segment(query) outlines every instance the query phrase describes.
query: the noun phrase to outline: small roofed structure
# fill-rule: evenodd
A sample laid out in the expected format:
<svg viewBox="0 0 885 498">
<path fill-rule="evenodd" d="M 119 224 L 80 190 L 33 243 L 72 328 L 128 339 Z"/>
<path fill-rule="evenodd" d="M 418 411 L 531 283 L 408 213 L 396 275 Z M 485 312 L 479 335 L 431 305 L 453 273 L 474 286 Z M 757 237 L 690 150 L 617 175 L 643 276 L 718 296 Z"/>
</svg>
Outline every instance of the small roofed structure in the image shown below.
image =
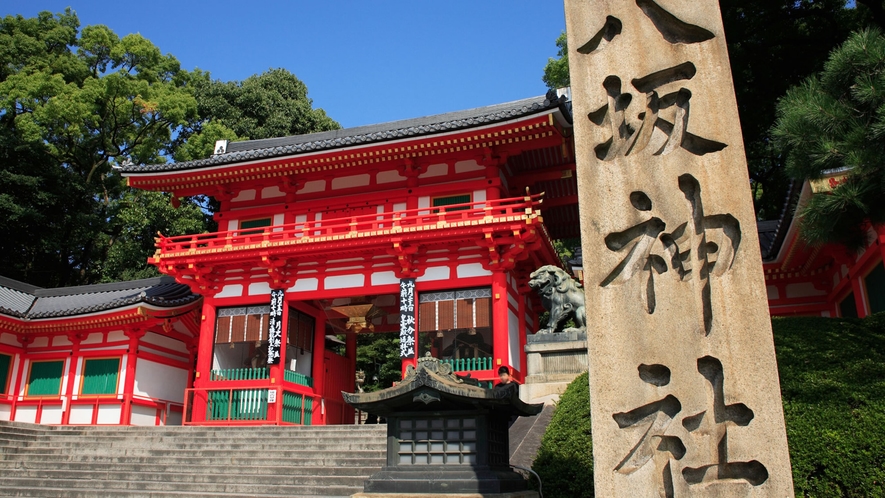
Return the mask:
<svg viewBox="0 0 885 498">
<path fill-rule="evenodd" d="M 58 425 L 176 425 L 182 423 L 185 389 L 191 385 L 200 319 L 201 297 L 170 277 L 51 289 L 46 289 L 0 276 L 0 420 Z"/>
<path fill-rule="evenodd" d="M 450 365 L 428 355 L 419 359 L 417 368 L 409 367 L 405 378 L 394 387 L 371 393 L 342 393 L 346 402 L 358 409 L 387 418 L 388 426 L 387 465 L 366 481 L 365 493 L 354 496 L 384 496 L 391 493 L 429 495 L 440 494 L 497 493 L 503 496 L 536 496 L 526 493 L 527 484 L 523 477 L 511 470 L 509 463 L 509 422 L 515 416 L 533 416 L 541 412 L 543 404 L 525 404 L 519 398 L 517 389 L 488 389 L 477 386 L 472 379 L 454 374 Z"/>
</svg>

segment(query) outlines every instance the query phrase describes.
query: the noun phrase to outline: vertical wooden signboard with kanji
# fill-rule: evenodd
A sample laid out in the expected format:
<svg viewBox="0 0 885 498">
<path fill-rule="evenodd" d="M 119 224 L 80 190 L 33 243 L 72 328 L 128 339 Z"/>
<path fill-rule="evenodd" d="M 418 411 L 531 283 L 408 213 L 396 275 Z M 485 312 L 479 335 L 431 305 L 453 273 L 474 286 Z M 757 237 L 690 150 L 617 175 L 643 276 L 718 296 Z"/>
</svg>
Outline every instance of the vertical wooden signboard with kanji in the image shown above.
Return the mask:
<svg viewBox="0 0 885 498">
<path fill-rule="evenodd" d="M 777 371 L 746 162 L 718 1 L 714 0 L 565 0 L 574 110 L 587 314 L 594 317 L 588 326 L 596 495 L 608 497 L 752 496 L 779 497 L 794 496 Z"/>
</svg>

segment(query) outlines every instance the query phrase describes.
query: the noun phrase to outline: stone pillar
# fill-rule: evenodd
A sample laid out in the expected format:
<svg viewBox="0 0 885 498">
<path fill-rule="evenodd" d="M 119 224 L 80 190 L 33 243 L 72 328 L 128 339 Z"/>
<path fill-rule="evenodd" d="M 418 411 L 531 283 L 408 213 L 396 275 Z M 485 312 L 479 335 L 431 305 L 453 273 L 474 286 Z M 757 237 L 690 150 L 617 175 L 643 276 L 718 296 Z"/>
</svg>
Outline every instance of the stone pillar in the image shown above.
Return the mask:
<svg viewBox="0 0 885 498">
<path fill-rule="evenodd" d="M 714 0 L 565 0 L 574 116 L 587 316 L 591 316 L 588 331 L 595 484 L 597 496 L 616 497 L 660 496 L 783 497 L 794 495 L 780 391 L 748 174 L 718 2 Z"/>
</svg>

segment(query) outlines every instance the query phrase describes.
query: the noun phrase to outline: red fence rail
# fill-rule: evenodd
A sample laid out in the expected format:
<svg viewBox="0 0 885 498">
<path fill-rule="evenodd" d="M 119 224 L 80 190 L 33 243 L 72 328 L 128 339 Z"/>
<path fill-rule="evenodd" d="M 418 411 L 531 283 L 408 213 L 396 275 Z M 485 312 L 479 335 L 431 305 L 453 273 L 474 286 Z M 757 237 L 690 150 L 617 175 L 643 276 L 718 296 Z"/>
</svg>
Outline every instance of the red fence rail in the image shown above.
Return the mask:
<svg viewBox="0 0 885 498">
<path fill-rule="evenodd" d="M 260 228 L 254 228 L 170 237 L 159 236 L 156 246 L 164 256 L 204 249 L 228 248 L 259 243 L 295 241 L 302 243 L 327 240 L 331 237 L 361 237 L 374 232 L 387 233 L 408 232 L 455 225 L 462 226 L 479 222 L 513 221 L 527 218 L 535 213 L 542 202 L 543 193 L 522 197 L 458 204 L 435 208 L 423 208 L 341 218 L 293 223 Z"/>
</svg>

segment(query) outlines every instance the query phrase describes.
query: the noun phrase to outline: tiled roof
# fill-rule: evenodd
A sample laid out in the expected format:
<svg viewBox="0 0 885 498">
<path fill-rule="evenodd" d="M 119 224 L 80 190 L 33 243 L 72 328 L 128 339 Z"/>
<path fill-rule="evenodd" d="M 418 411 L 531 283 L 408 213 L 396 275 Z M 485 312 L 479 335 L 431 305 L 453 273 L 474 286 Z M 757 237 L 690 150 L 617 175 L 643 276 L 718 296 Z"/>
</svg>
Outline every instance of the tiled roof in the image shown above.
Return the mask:
<svg viewBox="0 0 885 498">
<path fill-rule="evenodd" d="M 0 276 L 0 313 L 24 319 L 54 318 L 78 315 L 109 310 L 140 303 L 163 307 L 174 307 L 190 303 L 198 299 L 198 295 L 192 293 L 187 286 L 176 283 L 173 278 L 166 276 L 134 281 L 50 289 L 44 289 Z"/>
<path fill-rule="evenodd" d="M 558 108 L 562 110 L 567 119 L 572 118 L 566 106 L 566 97 L 557 97 L 555 92 L 550 92 L 545 96 L 537 97 L 501 104 L 425 117 L 302 135 L 229 143 L 226 153 L 199 160 L 151 165 L 122 165 L 122 172 L 127 175 L 171 171 L 189 170 L 253 160 L 300 154 L 366 144 L 376 143 L 477 127 L 531 115 Z"/>
</svg>

